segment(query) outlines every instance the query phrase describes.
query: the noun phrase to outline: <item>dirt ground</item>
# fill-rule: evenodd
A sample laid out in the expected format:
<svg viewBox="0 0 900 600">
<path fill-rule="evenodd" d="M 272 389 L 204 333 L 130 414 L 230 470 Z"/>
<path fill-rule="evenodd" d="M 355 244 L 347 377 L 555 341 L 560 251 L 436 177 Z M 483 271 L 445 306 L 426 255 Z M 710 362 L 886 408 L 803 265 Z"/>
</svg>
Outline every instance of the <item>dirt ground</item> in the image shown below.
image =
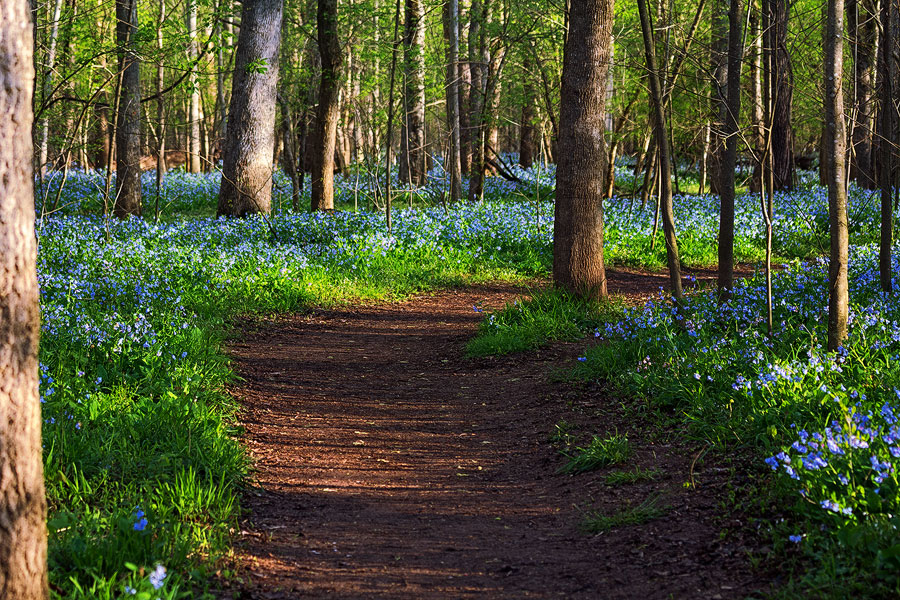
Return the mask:
<svg viewBox="0 0 900 600">
<path fill-rule="evenodd" d="M 237 560 L 242 583 L 225 591 L 228 596 L 257 599 L 321 597 L 439 599 L 466 598 L 744 598 L 768 587 L 765 575 L 751 569 L 746 555 L 754 543 L 739 515 L 732 514 L 724 500 L 739 481 L 675 431 L 660 428 L 600 384 L 572 384 L 560 377 L 575 361 L 585 343 L 555 344 L 547 349 L 509 357 L 468 359 L 463 350 L 483 316 L 472 307 L 496 308 L 522 294 L 522 290 L 498 284 L 441 292 L 397 304 L 316 310 L 309 314 L 252 323 L 247 334 L 230 347 L 241 382 L 233 391 L 243 405 L 244 439 L 255 461 L 254 485 L 242 500 L 249 513 L 242 528 Z M 581 444 L 593 434 L 626 434 L 634 453 L 626 464 L 577 475 L 559 474 L 566 460 L 548 438 L 560 420 L 573 425 L 572 433 Z M 580 525 L 594 511 L 609 515 L 652 499 L 662 515 L 641 524 L 619 526 L 601 534 L 586 533 Z M 634 271 L 612 271 L 609 291 L 626 295 L 633 303 L 656 293 L 666 277 Z M 658 470 L 657 479 L 626 485 L 606 485 L 605 474 L 637 467 Z"/>
</svg>

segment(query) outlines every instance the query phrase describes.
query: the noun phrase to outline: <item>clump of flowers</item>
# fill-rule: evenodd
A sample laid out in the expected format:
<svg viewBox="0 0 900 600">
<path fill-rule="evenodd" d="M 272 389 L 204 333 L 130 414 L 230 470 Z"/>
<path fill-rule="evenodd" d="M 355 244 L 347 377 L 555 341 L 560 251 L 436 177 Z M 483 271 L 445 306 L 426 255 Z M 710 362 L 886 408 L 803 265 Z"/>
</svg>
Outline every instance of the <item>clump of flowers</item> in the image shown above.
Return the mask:
<svg viewBox="0 0 900 600">
<path fill-rule="evenodd" d="M 804 429 L 797 431 L 797 437 L 790 446 L 764 460 L 772 469 L 794 481 L 799 493 L 820 516 L 823 512 L 844 522 L 880 521 L 897 514 L 900 504 L 897 469 L 900 463 L 900 408 L 885 401 L 879 411 L 863 411 L 859 403 L 845 409 L 842 421 L 835 420 L 821 431 L 810 432 Z M 900 398 L 900 391 L 895 391 Z"/>
</svg>

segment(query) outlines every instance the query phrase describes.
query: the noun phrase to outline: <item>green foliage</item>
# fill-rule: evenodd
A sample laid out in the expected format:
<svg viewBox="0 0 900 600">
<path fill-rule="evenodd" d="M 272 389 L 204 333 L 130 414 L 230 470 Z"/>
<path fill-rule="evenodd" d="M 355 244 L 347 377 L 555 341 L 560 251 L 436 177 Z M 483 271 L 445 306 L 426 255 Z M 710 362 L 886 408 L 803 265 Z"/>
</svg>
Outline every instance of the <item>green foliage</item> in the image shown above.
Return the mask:
<svg viewBox="0 0 900 600">
<path fill-rule="evenodd" d="M 657 468 L 647 469 L 641 467 L 637 467 L 629 471 L 615 471 L 610 473 L 605 476 L 604 480 L 607 485 L 616 486 L 632 484 L 647 481 L 651 481 L 656 479 L 661 475 L 661 471 Z"/>
<path fill-rule="evenodd" d="M 563 291 L 553 288 L 534 292 L 528 300 L 517 300 L 491 315 L 481 324 L 478 335 L 467 344 L 467 353 L 471 356 L 502 355 L 536 348 L 554 340 L 575 340 L 605 321 L 614 319 L 621 315 L 623 308 L 621 301 L 613 299 L 602 302 L 580 299 Z"/>
<path fill-rule="evenodd" d="M 582 523 L 582 529 L 589 533 L 602 533 L 621 526 L 639 525 L 663 516 L 669 508 L 661 504 L 659 496 L 654 495 L 649 497 L 640 504 L 636 506 L 623 509 L 611 514 L 605 514 L 598 512 L 589 513 Z"/>
<path fill-rule="evenodd" d="M 576 447 L 573 451 L 563 450 L 562 454 L 569 459 L 567 463 L 559 469 L 559 473 L 574 474 L 595 470 L 603 467 L 622 463 L 630 457 L 632 451 L 626 436 L 615 434 L 603 439 L 595 435 L 585 447 Z"/>
</svg>

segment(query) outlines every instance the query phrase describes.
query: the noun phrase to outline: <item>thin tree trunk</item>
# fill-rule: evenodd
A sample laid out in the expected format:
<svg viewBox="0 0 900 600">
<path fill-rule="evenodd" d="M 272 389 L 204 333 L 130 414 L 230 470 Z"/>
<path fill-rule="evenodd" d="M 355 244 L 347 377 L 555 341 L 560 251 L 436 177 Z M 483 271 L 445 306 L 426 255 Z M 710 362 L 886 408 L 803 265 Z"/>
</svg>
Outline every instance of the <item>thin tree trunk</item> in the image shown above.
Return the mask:
<svg viewBox="0 0 900 600">
<path fill-rule="evenodd" d="M 709 158 L 710 191 L 714 194 L 721 194 L 720 188 L 722 167 L 719 163 L 724 153 L 725 138 L 724 125 L 727 116 L 728 48 L 728 0 L 714 0 L 712 17 L 711 68 L 713 74 L 712 85 L 712 91 L 711 150 Z"/>
<path fill-rule="evenodd" d="M 885 292 L 892 293 L 892 263 L 893 214 L 892 195 L 893 189 L 892 176 L 894 167 L 892 142 L 898 141 L 894 137 L 894 83 L 891 73 L 891 50 L 896 42 L 892 34 L 890 5 L 883 0 L 880 9 L 881 33 L 878 61 L 878 67 L 881 101 L 878 128 L 878 170 L 880 193 L 881 213 L 879 267 L 881 288 Z"/>
<path fill-rule="evenodd" d="M 670 283 L 674 299 L 679 305 L 683 297 L 680 264 L 675 227 L 671 183 L 671 164 L 663 100 L 663 92 L 657 67 L 652 29 L 647 8 L 647 0 L 638 0 L 638 4 L 648 72 L 653 119 L 659 156 L 660 190 L 660 207 L 666 245 Z"/>
<path fill-rule="evenodd" d="M 188 138 L 189 144 L 188 170 L 192 173 L 199 173 L 201 169 L 200 100 L 200 91 L 197 80 L 197 69 L 196 62 L 199 52 L 197 36 L 197 0 L 187 0 L 187 27 L 189 39 L 188 55 L 191 66 L 191 72 L 188 79 L 190 88 Z"/>
<path fill-rule="evenodd" d="M 526 169 L 532 166 L 534 159 L 534 148 L 536 109 L 536 100 L 534 88 L 531 81 L 533 66 L 530 56 L 526 53 L 523 64 L 523 92 L 520 125 L 519 130 L 519 165 Z"/>
<path fill-rule="evenodd" d="M 400 180 L 408 182 L 415 186 L 424 185 L 426 177 L 425 114 L 425 9 L 423 0 L 406 0 L 404 47 L 404 85 L 400 164 Z"/>
<path fill-rule="evenodd" d="M 768 20 L 769 26 L 766 30 L 766 45 L 773 54 L 772 83 L 773 118 L 771 125 L 771 149 L 774 166 L 773 176 L 776 190 L 787 190 L 793 188 L 794 160 L 793 134 L 791 119 L 791 111 L 793 95 L 793 76 L 787 40 L 789 15 L 789 8 L 787 0 L 763 0 L 765 10 L 769 11 Z"/>
<path fill-rule="evenodd" d="M 449 135 L 449 155 L 445 161 L 445 169 L 450 175 L 450 202 L 456 202 L 460 200 L 462 192 L 462 177 L 459 92 L 458 87 L 459 55 L 458 0 L 448 0 L 444 6 L 444 33 L 447 44 L 446 89 L 447 115 Z"/>
<path fill-rule="evenodd" d="M 321 61 L 321 73 L 315 127 L 313 138 L 314 147 L 311 181 L 312 186 L 311 209 L 317 211 L 334 209 L 334 159 L 339 112 L 339 98 L 342 80 L 343 57 L 338 34 L 338 0 L 318 0 L 317 21 L 318 44 Z"/>
<path fill-rule="evenodd" d="M 53 82 L 55 74 L 58 36 L 62 4 L 62 0 L 55 0 L 52 18 L 49 45 L 47 57 L 46 71 L 44 75 L 43 95 L 42 102 L 47 102 L 53 89 Z M 45 110 L 39 126 L 40 133 L 39 162 L 38 162 L 41 174 L 45 172 L 49 154 L 49 121 L 48 114 Z"/>
<path fill-rule="evenodd" d="M 740 0 L 730 0 L 728 15 L 729 25 L 728 49 L 727 92 L 723 125 L 724 142 L 721 158 L 717 161 L 720 167 L 719 174 L 720 214 L 718 248 L 718 289 L 720 299 L 728 299 L 733 287 L 734 238 L 735 202 L 735 173 L 739 128 L 739 116 L 741 104 L 741 62 L 743 54 L 743 39 L 744 29 Z"/>
<path fill-rule="evenodd" d="M 470 202 L 481 201 L 483 194 L 483 189 L 485 162 L 484 126 L 485 90 L 487 74 L 487 63 L 482 55 L 483 41 L 483 28 L 485 20 L 486 10 L 483 6 L 481 0 L 472 0 L 470 11 L 470 19 L 468 43 L 470 70 L 472 84 L 470 90 L 470 138 L 472 150 L 468 198 Z"/>
<path fill-rule="evenodd" d="M 166 145 L 165 106 L 163 94 L 164 80 L 164 65 L 161 58 L 157 65 L 156 81 L 157 99 L 157 163 L 156 183 L 157 187 L 157 203 L 163 181 L 167 168 L 165 155 Z M 159 0 L 159 7 L 157 33 L 156 39 L 157 43 L 157 49 L 162 55 L 163 45 L 163 26 L 166 16 L 166 7 L 165 0 Z"/>
<path fill-rule="evenodd" d="M 829 176 L 827 183 L 829 202 L 829 219 L 831 243 L 829 269 L 829 292 L 828 351 L 835 351 L 842 345 L 847 336 L 847 327 L 849 303 L 848 280 L 848 236 L 847 195 L 845 173 L 846 134 L 845 130 L 842 85 L 843 59 L 843 36 L 844 0 L 828 0 L 824 44 L 825 52 L 824 102 L 825 124 L 824 147 Z"/>
<path fill-rule="evenodd" d="M 854 82 L 855 97 L 852 112 L 855 121 L 853 129 L 850 171 L 850 177 L 865 189 L 877 189 L 878 183 L 873 162 L 874 98 L 874 72 L 878 33 L 876 12 L 877 8 L 877 0 L 850 0 L 847 5 L 848 23 L 848 31 L 853 54 Z"/>
<path fill-rule="evenodd" d="M 116 0 L 117 39 L 121 80 L 119 107 L 117 115 L 116 142 L 116 196 L 113 213 L 120 218 L 125 218 L 131 215 L 140 215 L 142 210 L 142 194 L 140 178 L 141 141 L 140 66 L 134 38 L 138 31 L 137 0 Z"/>
<path fill-rule="evenodd" d="M 607 297 L 607 283 L 603 254 L 604 221 L 602 204 L 605 170 L 612 167 L 606 163 L 605 142 L 605 121 L 606 83 L 610 62 L 612 41 L 613 5 L 612 0 L 572 0 L 570 8 L 570 30 L 565 43 L 560 112 L 560 159 L 557 171 L 554 234 L 553 278 L 556 286 L 583 297 L 594 298 Z"/>
<path fill-rule="evenodd" d="M 225 143 L 222 180 L 216 214 L 241 217 L 255 213 L 269 213 L 271 209 L 272 175 L 273 167 L 271 163 L 275 142 L 275 126 L 282 6 L 282 0 L 245 0 L 242 10 L 240 31 L 237 45 L 227 132 Z"/>
<path fill-rule="evenodd" d="M 0 599 L 41 600 L 48 597 L 46 504 L 44 488 L 41 434 L 41 413 L 38 386 L 38 352 L 40 327 L 39 296 L 36 268 L 37 246 L 34 230 L 32 107 L 34 78 L 32 29 L 29 4 L 23 0 L 7 0 L 0 5 L 0 103 L 4 108 L 0 113 L 0 221 L 0 382 Z"/>
</svg>

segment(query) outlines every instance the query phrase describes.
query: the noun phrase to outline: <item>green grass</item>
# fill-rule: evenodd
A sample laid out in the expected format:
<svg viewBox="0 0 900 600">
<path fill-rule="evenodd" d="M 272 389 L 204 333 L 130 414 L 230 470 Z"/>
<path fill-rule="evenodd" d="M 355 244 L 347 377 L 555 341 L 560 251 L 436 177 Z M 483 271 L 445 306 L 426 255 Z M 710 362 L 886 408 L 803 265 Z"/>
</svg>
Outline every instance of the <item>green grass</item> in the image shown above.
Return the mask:
<svg viewBox="0 0 900 600">
<path fill-rule="evenodd" d="M 583 447 L 577 447 L 572 451 L 565 450 L 561 452 L 568 458 L 568 462 L 559 469 L 559 473 L 572 474 L 581 473 L 624 462 L 631 456 L 631 448 L 626 436 L 614 434 L 604 439 L 594 435 L 589 443 Z"/>
<path fill-rule="evenodd" d="M 658 478 L 663 473 L 658 469 L 645 469 L 637 466 L 634 470 L 628 471 L 617 471 L 607 474 L 604 480 L 607 485 L 614 486 L 627 485 L 647 481 L 652 481 Z"/>
<path fill-rule="evenodd" d="M 623 509 L 611 514 L 606 514 L 595 512 L 589 514 L 582 523 L 582 529 L 589 533 L 598 533 L 605 532 L 618 527 L 643 524 L 663 516 L 669 508 L 661 504 L 658 496 L 650 496 L 644 501 L 640 505 Z"/>
<path fill-rule="evenodd" d="M 624 310 L 624 303 L 618 298 L 601 301 L 580 299 L 564 291 L 551 288 L 533 292 L 530 298 L 516 301 L 489 315 L 481 324 L 477 336 L 468 343 L 466 349 L 467 355 L 475 357 L 493 355 L 502 355 L 535 349 L 553 341 L 561 340 L 572 341 L 579 339 L 602 323 L 620 318 Z"/>
</svg>

